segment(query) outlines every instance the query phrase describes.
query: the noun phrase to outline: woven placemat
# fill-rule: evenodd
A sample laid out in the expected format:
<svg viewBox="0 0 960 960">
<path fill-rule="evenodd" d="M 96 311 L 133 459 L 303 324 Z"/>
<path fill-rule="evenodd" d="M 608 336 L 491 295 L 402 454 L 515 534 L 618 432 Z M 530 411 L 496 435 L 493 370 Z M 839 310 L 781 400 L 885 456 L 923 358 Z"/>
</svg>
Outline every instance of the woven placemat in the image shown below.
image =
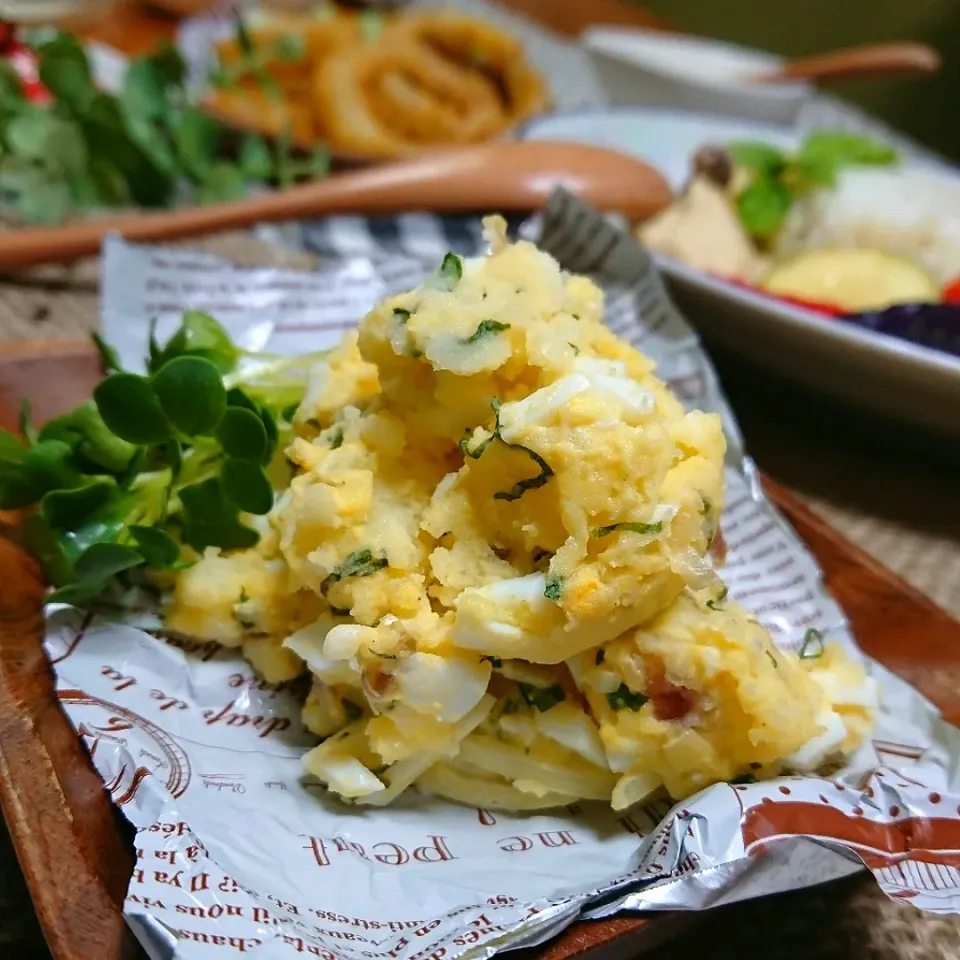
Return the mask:
<svg viewBox="0 0 960 960">
<path fill-rule="evenodd" d="M 960 956 L 960 918 L 930 916 L 886 899 L 869 876 L 861 875 L 823 888 L 788 894 L 710 912 L 683 934 L 647 955 L 653 960 L 676 960 L 701 954 L 715 960 L 802 960 L 929 960 Z M 947 609 L 960 614 L 960 512 L 956 508 L 955 482 L 920 458 L 877 465 L 847 448 L 825 450 L 822 457 L 786 455 L 771 442 L 769 458 L 777 464 L 776 476 L 796 490 L 835 527 Z M 45 268 L 13 280 L 0 280 L 0 340 L 49 340 L 84 337 L 97 326 L 99 262 L 91 259 L 68 267 Z M 21 960 L 49 960 L 8 836 L 0 827 L 0 957 Z M 311 255 L 276 249 L 238 231 L 184 244 L 249 265 L 279 265 L 308 268 L 316 261 Z M 747 435 L 762 466 L 766 466 L 764 431 L 748 426 Z"/>
</svg>

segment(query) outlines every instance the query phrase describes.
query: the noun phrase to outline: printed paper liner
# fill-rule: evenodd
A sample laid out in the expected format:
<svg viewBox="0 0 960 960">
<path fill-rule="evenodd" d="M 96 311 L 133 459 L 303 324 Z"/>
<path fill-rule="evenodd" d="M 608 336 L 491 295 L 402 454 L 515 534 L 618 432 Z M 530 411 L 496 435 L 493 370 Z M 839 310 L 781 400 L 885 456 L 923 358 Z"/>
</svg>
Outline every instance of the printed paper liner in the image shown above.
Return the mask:
<svg viewBox="0 0 960 960">
<path fill-rule="evenodd" d="M 207 959 L 237 953 L 268 960 L 314 955 L 332 960 L 453 960 L 541 942 L 581 916 L 600 917 L 621 909 L 694 909 L 805 886 L 869 866 L 887 894 L 931 911 L 960 911 L 960 737 L 918 693 L 874 663 L 868 667 L 881 684 L 883 703 L 873 740 L 833 779 L 792 777 L 751 785 L 717 785 L 677 806 L 655 802 L 620 815 L 588 802 L 546 814 L 511 816 L 410 795 L 384 811 L 347 806 L 301 781 L 300 757 L 308 743 L 290 692 L 265 685 L 236 654 L 212 644 L 173 644 L 157 638 L 150 616 L 116 623 L 66 607 L 50 608 L 46 648 L 55 666 L 59 697 L 118 806 L 137 828 L 137 862 L 125 906 L 127 918 L 152 958 Z M 753 610 L 783 647 L 795 649 L 810 626 L 847 645 L 853 644 L 841 612 L 823 590 L 814 560 L 763 495 L 711 366 L 689 327 L 670 303 L 645 251 L 594 212 L 561 192 L 540 218 L 540 243 L 568 269 L 593 274 L 608 290 L 607 323 L 658 361 L 658 372 L 689 405 L 721 412 L 729 435 L 728 502 L 721 524 L 728 552 L 724 574 L 732 596 Z M 242 270 L 209 256 L 136 247 L 112 240 L 104 258 L 104 331 L 132 368 L 143 354 L 150 316 L 170 324 L 184 307 L 214 308 L 244 344 L 291 352 L 330 346 L 383 292 L 411 287 L 434 265 L 408 259 L 334 261 L 311 275 L 279 270 Z"/>
</svg>

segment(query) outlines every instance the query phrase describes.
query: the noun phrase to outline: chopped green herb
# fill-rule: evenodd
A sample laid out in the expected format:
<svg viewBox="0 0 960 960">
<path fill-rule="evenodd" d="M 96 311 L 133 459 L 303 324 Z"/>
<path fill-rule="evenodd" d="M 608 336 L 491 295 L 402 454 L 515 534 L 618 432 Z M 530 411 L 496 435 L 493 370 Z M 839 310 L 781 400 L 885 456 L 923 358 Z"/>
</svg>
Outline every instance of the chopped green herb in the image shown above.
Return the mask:
<svg viewBox="0 0 960 960">
<path fill-rule="evenodd" d="M 517 444 L 506 444 L 511 448 L 523 451 L 537 464 L 541 472 L 535 477 L 519 481 L 506 491 L 499 491 L 494 494 L 494 499 L 512 502 L 521 498 L 527 491 L 537 489 L 543 486 L 554 476 L 554 472 L 547 462 L 538 454 L 530 448 Z"/>
<path fill-rule="evenodd" d="M 439 277 L 446 282 L 447 288 L 451 290 L 455 287 L 462 277 L 462 259 L 457 255 L 449 251 L 444 257 L 439 270 Z"/>
<path fill-rule="evenodd" d="M 545 712 L 566 699 L 563 689 L 558 683 L 546 688 L 537 687 L 519 682 L 518 687 L 522 697 L 527 704 L 534 707 L 541 712 Z"/>
<path fill-rule="evenodd" d="M 632 522 L 621 522 L 606 526 L 595 528 L 590 535 L 595 538 L 603 537 L 615 532 L 630 532 L 642 534 L 653 534 L 660 533 L 662 529 L 662 522 L 658 521 L 652 523 Z"/>
<path fill-rule="evenodd" d="M 369 548 L 364 548 L 350 554 L 342 563 L 337 565 L 321 584 L 321 594 L 325 595 L 331 586 L 349 578 L 369 576 L 388 566 L 388 559 L 384 557 L 375 557 Z"/>
<path fill-rule="evenodd" d="M 402 324 L 406 324 L 411 316 L 411 311 L 403 308 L 393 308 L 393 318 Z"/>
<path fill-rule="evenodd" d="M 480 661 L 486 661 L 490 662 L 493 668 L 498 668 L 502 667 L 502 658 L 495 656 L 485 655 L 480 657 Z"/>
<path fill-rule="evenodd" d="M 562 578 L 555 576 L 547 577 L 543 593 L 546 598 L 558 604 L 562 596 L 563 585 Z"/>
<path fill-rule="evenodd" d="M 805 632 L 803 642 L 798 653 L 799 659 L 820 659 L 825 653 L 824 640 L 822 633 L 815 629 L 811 628 Z"/>
<path fill-rule="evenodd" d="M 342 426 L 338 426 L 334 430 L 328 437 L 328 442 L 331 449 L 335 450 L 341 447 L 344 439 L 344 435 Z"/>
<path fill-rule="evenodd" d="M 643 694 L 631 690 L 625 683 L 621 683 L 617 690 L 606 695 L 609 705 L 613 710 L 618 711 L 626 708 L 634 712 L 639 711 L 649 698 Z"/>
<path fill-rule="evenodd" d="M 497 434 L 492 434 L 480 442 L 475 448 L 471 450 L 469 444 L 472 435 L 468 432 L 459 442 L 459 447 L 463 455 L 472 459 L 479 459 L 491 443 L 497 438 Z"/>
<path fill-rule="evenodd" d="M 603 663 L 605 659 L 605 650 L 601 648 L 596 651 L 595 658 L 595 665 L 599 665 Z"/>
<path fill-rule="evenodd" d="M 778 667 L 778 663 L 772 652 L 768 649 L 764 652 L 770 660 L 776 670 Z"/>
<path fill-rule="evenodd" d="M 350 700 L 344 699 L 342 702 L 348 723 L 352 723 L 360 719 L 363 715 L 363 708 Z"/>
<path fill-rule="evenodd" d="M 757 778 L 751 774 L 744 774 L 733 778 L 728 782 L 732 785 L 743 785 L 757 783 Z"/>
<path fill-rule="evenodd" d="M 568 345 L 574 350 L 575 355 L 580 355 L 581 351 L 580 348 L 573 343 L 568 341 Z"/>
<path fill-rule="evenodd" d="M 299 406 L 299 402 L 295 402 L 287 405 L 280 410 L 280 419 L 288 423 L 292 422 Z"/>
<path fill-rule="evenodd" d="M 724 587 L 716 597 L 706 601 L 706 606 L 713 610 L 721 610 L 721 605 L 728 595 L 729 591 L 727 587 Z"/>
<path fill-rule="evenodd" d="M 237 603 L 240 604 L 246 603 L 249 599 L 249 597 L 246 591 L 245 587 L 241 587 Z"/>
<path fill-rule="evenodd" d="M 490 335 L 510 329 L 510 324 L 487 319 L 481 322 L 478 326 L 475 332 L 468 337 L 460 339 L 460 343 L 464 345 L 474 344 Z"/>
</svg>

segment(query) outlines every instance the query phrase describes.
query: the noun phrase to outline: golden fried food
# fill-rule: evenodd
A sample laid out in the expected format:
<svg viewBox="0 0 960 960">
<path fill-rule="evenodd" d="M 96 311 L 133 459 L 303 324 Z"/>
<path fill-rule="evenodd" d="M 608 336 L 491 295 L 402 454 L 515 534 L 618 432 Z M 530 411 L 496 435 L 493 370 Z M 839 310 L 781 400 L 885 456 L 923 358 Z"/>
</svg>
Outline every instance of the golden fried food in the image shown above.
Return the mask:
<svg viewBox="0 0 960 960">
<path fill-rule="evenodd" d="M 317 142 L 322 136 L 321 128 L 316 124 L 305 87 L 299 97 L 275 98 L 252 82 L 248 81 L 234 88 L 213 90 L 205 102 L 206 110 L 224 122 L 245 129 L 255 130 L 270 137 L 289 135 L 295 145 L 306 148 Z"/>
<path fill-rule="evenodd" d="M 501 89 L 511 121 L 517 122 L 549 106 L 549 97 L 544 81 L 525 61 L 522 46 L 518 40 L 488 23 L 455 13 L 445 12 L 407 16 L 397 21 L 391 29 L 395 35 L 408 37 L 423 47 L 429 48 L 457 65 L 461 70 L 484 74 L 493 79 Z"/>
<path fill-rule="evenodd" d="M 213 93 L 209 107 L 225 121 L 272 136 L 291 128 L 294 142 L 307 146 L 325 138 L 335 153 L 356 158 L 389 159 L 441 146 L 474 143 L 498 136 L 514 124 L 547 107 L 550 100 L 543 79 L 526 61 L 519 41 L 489 24 L 456 14 L 435 13 L 383 18 L 380 30 L 371 31 L 360 16 L 325 12 L 309 15 L 263 13 L 245 22 L 253 53 L 245 55 L 237 38 L 216 45 L 222 74 L 240 74 L 237 84 Z M 256 73 L 266 72 L 280 89 L 267 94 L 256 90 Z M 246 76 L 244 61 L 254 68 Z"/>
<path fill-rule="evenodd" d="M 373 157 L 387 157 L 407 154 L 432 145 L 470 143 L 495 135 L 505 126 L 507 118 L 493 84 L 483 75 L 464 73 L 448 62 L 408 43 L 388 50 L 381 45 L 348 48 L 328 58 L 318 69 L 313 84 L 318 117 L 339 149 L 347 153 Z"/>
</svg>

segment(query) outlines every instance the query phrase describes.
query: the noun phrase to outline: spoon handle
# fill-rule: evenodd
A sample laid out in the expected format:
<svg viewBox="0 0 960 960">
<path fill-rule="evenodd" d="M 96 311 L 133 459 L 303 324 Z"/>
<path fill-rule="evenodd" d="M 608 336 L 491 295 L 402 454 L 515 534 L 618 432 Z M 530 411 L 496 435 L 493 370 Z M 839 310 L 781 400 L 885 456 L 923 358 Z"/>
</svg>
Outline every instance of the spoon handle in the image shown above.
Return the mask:
<svg viewBox="0 0 960 960">
<path fill-rule="evenodd" d="M 444 194 L 428 199 L 417 179 L 405 187 L 400 170 L 380 168 L 380 170 L 343 174 L 325 181 L 316 181 L 235 201 L 185 208 L 101 218 L 94 221 L 47 228 L 26 228 L 0 233 L 0 273 L 58 261 L 68 261 L 97 253 L 105 237 L 115 232 L 134 242 L 157 242 L 246 227 L 256 223 L 289 221 L 342 212 L 387 213 L 430 205 L 434 209 L 445 212 L 457 209 L 457 198 Z"/>
<path fill-rule="evenodd" d="M 937 50 L 925 44 L 912 42 L 891 43 L 851 47 L 822 54 L 799 58 L 785 63 L 775 71 L 758 75 L 751 79 L 755 82 L 781 82 L 785 80 L 801 80 L 816 81 L 890 74 L 929 74 L 937 71 L 941 65 L 941 58 Z"/>
<path fill-rule="evenodd" d="M 335 213 L 382 214 L 416 210 L 440 212 L 528 212 L 545 204 L 555 187 L 562 186 L 603 210 L 620 210 L 633 219 L 644 219 L 662 210 L 671 200 L 672 193 L 663 176 L 643 161 L 607 149 L 578 144 L 526 141 L 505 141 L 443 151 L 317 181 L 228 203 L 130 215 L 56 227 L 0 232 L 0 274 L 53 261 L 66 261 L 97 253 L 104 238 L 114 231 L 135 242 L 157 242 L 248 226 L 255 223 L 306 219 Z"/>
</svg>

